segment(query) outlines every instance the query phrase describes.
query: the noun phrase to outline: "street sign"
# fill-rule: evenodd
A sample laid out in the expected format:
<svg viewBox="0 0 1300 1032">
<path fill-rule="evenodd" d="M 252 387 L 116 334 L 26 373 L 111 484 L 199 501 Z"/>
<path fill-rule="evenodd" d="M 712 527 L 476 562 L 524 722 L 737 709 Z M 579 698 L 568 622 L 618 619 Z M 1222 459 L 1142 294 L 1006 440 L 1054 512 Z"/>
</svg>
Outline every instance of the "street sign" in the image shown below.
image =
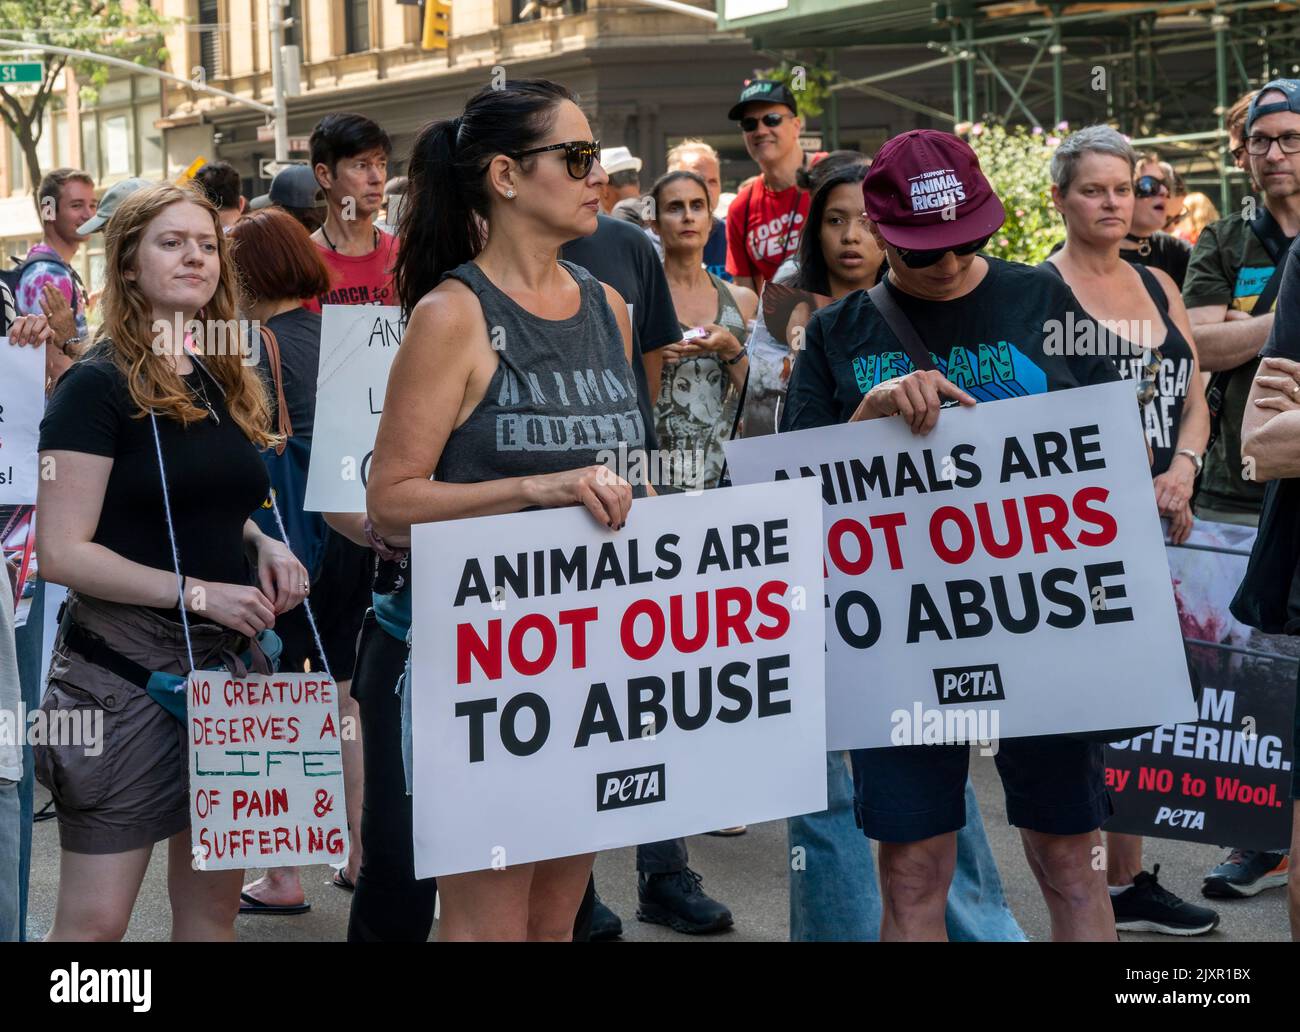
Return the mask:
<svg viewBox="0 0 1300 1032">
<path fill-rule="evenodd" d="M 279 162 L 274 159 L 266 158 L 259 159 L 259 177 L 263 179 L 272 179 L 277 173 L 285 168 L 295 165 L 305 164 L 305 162 L 297 161 L 293 161 Z"/>
<path fill-rule="evenodd" d="M 260 142 L 270 142 L 274 140 L 275 128 L 273 125 L 265 124 L 257 126 L 257 140 Z"/>
<path fill-rule="evenodd" d="M 309 153 L 310 149 L 310 136 L 292 136 L 288 138 L 288 147 L 291 152 Z"/>
<path fill-rule="evenodd" d="M 39 83 L 43 80 L 44 66 L 42 62 L 2 62 L 0 66 L 0 86 L 4 85 L 24 83 Z"/>
<path fill-rule="evenodd" d="M 798 141 L 800 148 L 806 151 L 821 151 L 823 144 L 821 135 L 806 135 L 799 137 Z"/>
</svg>

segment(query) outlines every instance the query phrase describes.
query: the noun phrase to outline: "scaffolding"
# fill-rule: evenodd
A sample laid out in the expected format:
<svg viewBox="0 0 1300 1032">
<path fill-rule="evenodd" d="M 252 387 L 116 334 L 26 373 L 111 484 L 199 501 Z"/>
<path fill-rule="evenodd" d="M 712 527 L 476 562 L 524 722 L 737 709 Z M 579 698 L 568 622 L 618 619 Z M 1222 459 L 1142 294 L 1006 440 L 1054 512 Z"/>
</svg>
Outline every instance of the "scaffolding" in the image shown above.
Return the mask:
<svg viewBox="0 0 1300 1032">
<path fill-rule="evenodd" d="M 1277 76 L 1300 76 L 1300 3 L 1277 0 L 1190 0 L 1186 2 L 1065 3 L 1022 0 L 952 0 L 941 2 L 795 0 L 797 12 L 725 21 L 724 28 L 745 30 L 758 49 L 788 53 L 820 48 L 834 67 L 836 52 L 849 47 L 888 59 L 924 48 L 934 56 L 833 84 L 824 127 L 831 147 L 838 143 L 838 97 L 847 91 L 865 94 L 946 125 L 990 120 L 1043 127 L 1109 122 L 1132 138 L 1135 145 L 1156 150 L 1186 171 L 1189 183 L 1218 190 L 1221 211 L 1232 205 L 1234 190 L 1248 187 L 1228 153 L 1225 115 L 1238 96 Z M 950 106 L 917 97 L 917 83 L 949 68 Z"/>
</svg>

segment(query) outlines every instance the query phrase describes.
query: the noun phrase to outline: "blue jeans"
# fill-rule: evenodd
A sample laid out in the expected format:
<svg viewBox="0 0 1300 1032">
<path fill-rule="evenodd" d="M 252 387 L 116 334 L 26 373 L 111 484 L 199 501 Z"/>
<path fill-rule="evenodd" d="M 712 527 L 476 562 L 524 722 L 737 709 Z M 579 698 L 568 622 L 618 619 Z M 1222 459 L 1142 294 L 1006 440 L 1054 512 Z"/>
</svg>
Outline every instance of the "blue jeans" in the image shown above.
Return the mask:
<svg viewBox="0 0 1300 1032">
<path fill-rule="evenodd" d="M 790 941 L 877 941 L 883 909 L 870 842 L 856 825 L 853 812 L 853 784 L 846 753 L 827 753 L 828 810 L 788 819 L 790 855 Z M 947 932 L 952 941 L 1026 941 L 1024 934 L 1006 904 L 1002 884 L 984 830 L 973 789 L 968 780 L 966 788 L 967 823 L 957 836 L 957 864 L 947 903 Z"/>
<path fill-rule="evenodd" d="M 34 712 L 40 705 L 43 686 L 39 683 L 42 660 L 43 622 L 46 583 L 38 577 L 27 622 L 14 632 L 22 700 L 28 713 Z M 26 917 L 32 841 L 35 785 L 32 748 L 28 743 L 24 725 L 23 776 L 18 789 L 19 816 L 17 929 L 19 941 L 26 941 Z"/>
<path fill-rule="evenodd" d="M 0 780 L 0 942 L 18 941 L 19 935 L 19 875 L 20 811 L 18 785 L 13 782 Z"/>
</svg>

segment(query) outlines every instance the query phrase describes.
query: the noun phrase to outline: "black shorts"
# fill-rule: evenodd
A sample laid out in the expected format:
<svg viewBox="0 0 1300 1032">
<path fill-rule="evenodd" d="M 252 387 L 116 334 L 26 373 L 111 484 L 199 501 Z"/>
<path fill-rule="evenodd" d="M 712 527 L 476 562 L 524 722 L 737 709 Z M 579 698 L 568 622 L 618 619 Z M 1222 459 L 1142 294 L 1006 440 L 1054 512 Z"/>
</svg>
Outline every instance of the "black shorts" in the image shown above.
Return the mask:
<svg viewBox="0 0 1300 1032">
<path fill-rule="evenodd" d="M 317 624 L 330 673 L 338 681 L 351 679 L 355 667 L 357 640 L 366 611 L 370 607 L 374 553 L 329 530 L 319 570 L 308 598 Z M 277 617 L 275 629 L 284 646 L 279 666 L 281 671 L 290 672 L 322 669 L 304 605 Z"/>
<path fill-rule="evenodd" d="M 855 789 L 855 815 L 866 836 L 880 841 L 906 844 L 962 829 L 966 825 L 965 794 L 971 746 L 963 744 L 938 744 L 854 750 L 851 754 Z M 1057 835 L 1078 835 L 1098 829 L 1113 812 L 1104 782 L 1104 745 L 1060 736 L 1001 739 L 994 760 L 1005 791 L 1008 823 L 1019 828 Z"/>
</svg>

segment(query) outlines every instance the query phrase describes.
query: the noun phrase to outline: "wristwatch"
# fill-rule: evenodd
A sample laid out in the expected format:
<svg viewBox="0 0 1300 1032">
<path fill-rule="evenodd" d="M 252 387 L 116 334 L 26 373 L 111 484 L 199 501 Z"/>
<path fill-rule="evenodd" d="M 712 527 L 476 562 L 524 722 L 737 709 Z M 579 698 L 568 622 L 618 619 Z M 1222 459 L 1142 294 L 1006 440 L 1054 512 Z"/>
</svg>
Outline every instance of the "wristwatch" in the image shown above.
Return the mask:
<svg viewBox="0 0 1300 1032">
<path fill-rule="evenodd" d="M 1200 475 L 1203 468 L 1203 458 L 1192 450 L 1186 448 L 1177 450 L 1176 455 L 1186 455 L 1192 462 L 1195 469 L 1196 475 Z"/>
</svg>

